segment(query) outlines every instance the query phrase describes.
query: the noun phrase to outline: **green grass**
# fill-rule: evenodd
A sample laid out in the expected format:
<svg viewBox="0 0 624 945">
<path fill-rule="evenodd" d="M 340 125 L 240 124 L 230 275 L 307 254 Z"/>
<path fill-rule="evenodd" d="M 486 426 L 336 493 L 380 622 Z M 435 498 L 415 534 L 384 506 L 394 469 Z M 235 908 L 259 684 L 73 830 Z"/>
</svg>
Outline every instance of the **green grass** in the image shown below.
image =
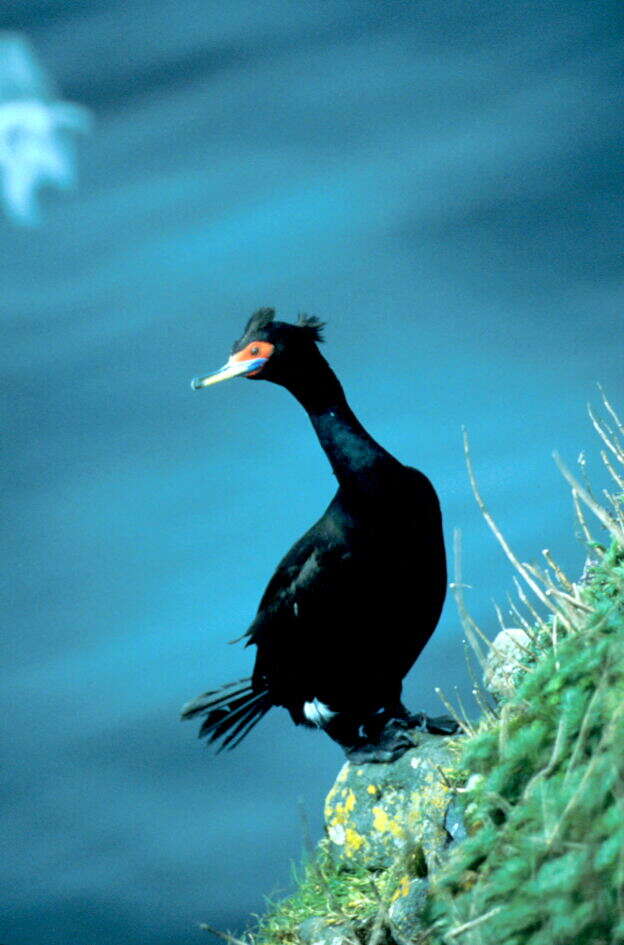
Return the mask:
<svg viewBox="0 0 624 945">
<path fill-rule="evenodd" d="M 469 838 L 456 850 L 435 886 L 428 917 L 437 927 L 433 941 L 491 945 L 535 945 L 624 942 L 624 548 L 614 543 L 595 569 L 590 583 L 580 597 L 589 608 L 526 676 L 513 699 L 504 706 L 500 718 L 467 741 L 461 764 L 470 775 L 465 795 Z"/>
<path fill-rule="evenodd" d="M 603 455 L 617 488 L 606 509 L 565 469 L 592 564 L 581 582 L 570 582 L 548 555 L 543 569 L 516 560 L 479 495 L 468 454 L 469 472 L 478 503 L 525 585 L 515 614 L 532 641 L 518 657 L 516 692 L 493 712 L 487 709 L 477 728 L 465 740 L 457 771 L 469 834 L 436 876 L 422 924 L 413 930 L 410 942 L 443 945 L 624 945 L 624 502 L 624 472 L 624 428 L 605 399 L 609 422 L 592 420 L 607 449 Z M 399 885 L 406 866 L 397 864 L 385 873 L 347 872 L 332 863 L 324 840 L 299 875 L 294 895 L 270 906 L 253 937 L 255 945 L 299 945 L 297 927 L 307 918 L 318 915 L 331 924 L 382 916 Z M 598 519 L 607 539 L 597 543 L 587 525 L 588 510 Z M 477 629 L 463 611 L 467 632 L 478 650 Z M 539 618 L 539 606 L 549 617 Z"/>
<path fill-rule="evenodd" d="M 322 839 L 314 856 L 295 875 L 297 886 L 294 895 L 275 903 L 270 903 L 266 914 L 260 919 L 259 926 L 254 935 L 255 945 L 298 945 L 297 930 L 301 923 L 311 917 L 322 917 L 329 924 L 355 920 L 363 922 L 376 916 L 381 903 L 390 899 L 397 880 L 395 871 L 391 870 L 373 875 L 367 869 L 354 867 L 347 872 L 331 860 L 326 841 Z"/>
<path fill-rule="evenodd" d="M 522 658 L 517 693 L 501 707 L 497 717 L 483 722 L 478 732 L 466 742 L 460 765 L 469 777 L 463 793 L 469 838 L 458 847 L 437 879 L 425 918 L 430 928 L 431 942 L 447 945 L 616 945 L 624 942 L 624 523 L 621 476 L 610 466 L 620 493 L 609 497 L 610 508 L 600 507 L 582 485 L 564 469 L 575 493 L 598 518 L 608 534 L 608 548 L 592 540 L 582 513 L 581 518 L 593 561 L 582 585 L 572 583 L 554 566 L 549 573 L 532 567 L 528 571 L 542 601 L 551 607 L 549 618 L 531 627 L 532 651 Z M 594 422 L 612 455 L 624 466 L 624 430 L 605 400 L 616 429 Z"/>
</svg>

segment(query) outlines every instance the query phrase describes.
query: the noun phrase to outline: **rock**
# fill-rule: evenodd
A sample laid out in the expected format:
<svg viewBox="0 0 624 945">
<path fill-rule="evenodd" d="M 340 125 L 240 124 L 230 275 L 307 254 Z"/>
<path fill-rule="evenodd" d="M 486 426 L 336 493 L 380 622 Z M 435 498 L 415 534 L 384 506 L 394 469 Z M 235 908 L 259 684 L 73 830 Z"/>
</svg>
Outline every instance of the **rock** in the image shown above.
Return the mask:
<svg viewBox="0 0 624 945">
<path fill-rule="evenodd" d="M 360 945 L 360 940 L 353 926 L 348 923 L 329 924 L 326 919 L 319 917 L 312 917 L 305 920 L 298 928 L 298 937 L 304 945 Z"/>
<path fill-rule="evenodd" d="M 396 863 L 398 853 L 406 857 L 406 871 L 411 876 L 424 876 L 436 869 L 451 837 L 445 825 L 446 814 L 453 795 L 448 779 L 454 773 L 458 738 L 418 733 L 416 746 L 392 763 L 345 764 L 327 797 L 325 805 L 325 824 L 332 856 L 347 868 L 351 865 L 363 866 L 372 870 L 383 870 Z"/>
<path fill-rule="evenodd" d="M 484 670 L 484 686 L 498 699 L 506 698 L 515 692 L 515 678 L 518 668 L 518 662 L 525 655 L 525 651 L 530 648 L 531 641 L 527 633 L 522 628 L 511 628 L 500 631 L 491 645 L 491 649 L 486 659 Z"/>
<path fill-rule="evenodd" d="M 415 936 L 414 934 L 419 925 L 421 915 L 427 898 L 429 887 L 429 881 L 425 878 L 416 878 L 399 887 L 398 894 L 390 906 L 388 919 L 391 933 L 396 941 L 412 940 Z"/>
<path fill-rule="evenodd" d="M 450 836 L 452 844 L 460 842 L 468 836 L 465 824 L 463 810 L 463 806 L 455 794 L 450 802 L 445 815 L 444 824 L 445 828 Z"/>
</svg>

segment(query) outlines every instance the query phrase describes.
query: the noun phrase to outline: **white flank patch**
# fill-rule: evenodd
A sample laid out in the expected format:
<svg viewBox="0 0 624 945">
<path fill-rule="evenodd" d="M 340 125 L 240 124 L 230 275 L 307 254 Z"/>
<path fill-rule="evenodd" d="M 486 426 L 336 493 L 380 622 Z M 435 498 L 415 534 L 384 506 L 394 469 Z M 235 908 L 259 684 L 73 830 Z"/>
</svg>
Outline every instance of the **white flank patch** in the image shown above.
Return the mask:
<svg viewBox="0 0 624 945">
<path fill-rule="evenodd" d="M 322 728 L 329 723 L 336 714 L 326 705 L 316 698 L 310 702 L 305 702 L 303 708 L 304 715 L 307 720 L 318 727 Z"/>
</svg>

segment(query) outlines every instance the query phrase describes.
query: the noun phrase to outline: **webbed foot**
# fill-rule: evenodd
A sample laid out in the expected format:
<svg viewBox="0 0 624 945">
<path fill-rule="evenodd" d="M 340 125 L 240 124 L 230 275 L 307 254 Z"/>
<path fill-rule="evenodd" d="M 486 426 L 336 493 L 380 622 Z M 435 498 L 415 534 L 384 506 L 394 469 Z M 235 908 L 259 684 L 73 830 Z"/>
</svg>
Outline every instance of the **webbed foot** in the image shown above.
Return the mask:
<svg viewBox="0 0 624 945">
<path fill-rule="evenodd" d="M 353 764 L 372 763 L 387 763 L 395 761 L 407 751 L 415 747 L 416 742 L 408 733 L 401 720 L 390 719 L 374 739 L 367 740 L 363 739 L 357 744 L 350 746 L 343 745 L 347 759 Z"/>
<path fill-rule="evenodd" d="M 401 703 L 390 708 L 378 711 L 361 723 L 352 717 L 337 715 L 325 728 L 326 732 L 341 745 L 348 760 L 353 764 L 374 763 L 388 763 L 396 761 L 407 751 L 415 747 L 418 742 L 418 732 L 448 736 L 456 734 L 459 730 L 459 725 L 451 718 L 446 716 L 431 718 L 423 713 L 410 714 Z"/>
</svg>

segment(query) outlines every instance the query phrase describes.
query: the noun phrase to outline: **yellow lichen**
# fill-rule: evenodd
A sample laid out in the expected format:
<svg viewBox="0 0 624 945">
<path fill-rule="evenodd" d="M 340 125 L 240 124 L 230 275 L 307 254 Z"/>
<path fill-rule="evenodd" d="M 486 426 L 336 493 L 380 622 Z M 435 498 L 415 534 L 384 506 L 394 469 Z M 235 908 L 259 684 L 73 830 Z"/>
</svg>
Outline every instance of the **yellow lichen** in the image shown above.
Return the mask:
<svg viewBox="0 0 624 945">
<path fill-rule="evenodd" d="M 375 785 L 371 784 L 367 787 L 367 792 L 372 795 L 376 795 L 378 793 L 378 789 Z"/>
<path fill-rule="evenodd" d="M 407 896 L 410 890 L 410 879 L 408 875 L 405 875 L 400 878 L 399 883 L 393 894 L 391 898 L 391 903 L 402 897 Z"/>
<path fill-rule="evenodd" d="M 348 856 L 352 856 L 356 852 L 362 847 L 365 841 L 363 837 L 354 829 L 348 826 L 345 831 L 345 851 Z"/>
<path fill-rule="evenodd" d="M 346 812 L 350 812 L 355 808 L 356 804 L 356 797 L 355 793 L 350 789 L 347 793 L 345 800 L 344 808 Z"/>
<path fill-rule="evenodd" d="M 347 807 L 346 803 L 338 801 L 339 802 L 333 803 L 338 793 L 345 797 L 352 793 L 349 789 L 343 789 L 340 793 L 338 789 L 335 785 L 328 795 L 325 804 L 324 811 L 326 823 L 330 825 L 344 824 L 348 818 L 348 811 L 352 807 Z"/>
<path fill-rule="evenodd" d="M 343 782 L 347 779 L 349 768 L 348 763 L 345 763 L 339 773 L 337 777 L 337 782 Z"/>
<path fill-rule="evenodd" d="M 383 808 L 377 806 L 372 808 L 373 818 L 373 828 L 381 832 L 388 832 L 397 837 L 403 836 L 404 831 L 396 820 L 390 817 Z"/>
<path fill-rule="evenodd" d="M 389 819 L 387 813 L 383 808 L 377 806 L 372 808 L 373 818 L 373 828 L 380 831 L 386 831 Z"/>
</svg>

